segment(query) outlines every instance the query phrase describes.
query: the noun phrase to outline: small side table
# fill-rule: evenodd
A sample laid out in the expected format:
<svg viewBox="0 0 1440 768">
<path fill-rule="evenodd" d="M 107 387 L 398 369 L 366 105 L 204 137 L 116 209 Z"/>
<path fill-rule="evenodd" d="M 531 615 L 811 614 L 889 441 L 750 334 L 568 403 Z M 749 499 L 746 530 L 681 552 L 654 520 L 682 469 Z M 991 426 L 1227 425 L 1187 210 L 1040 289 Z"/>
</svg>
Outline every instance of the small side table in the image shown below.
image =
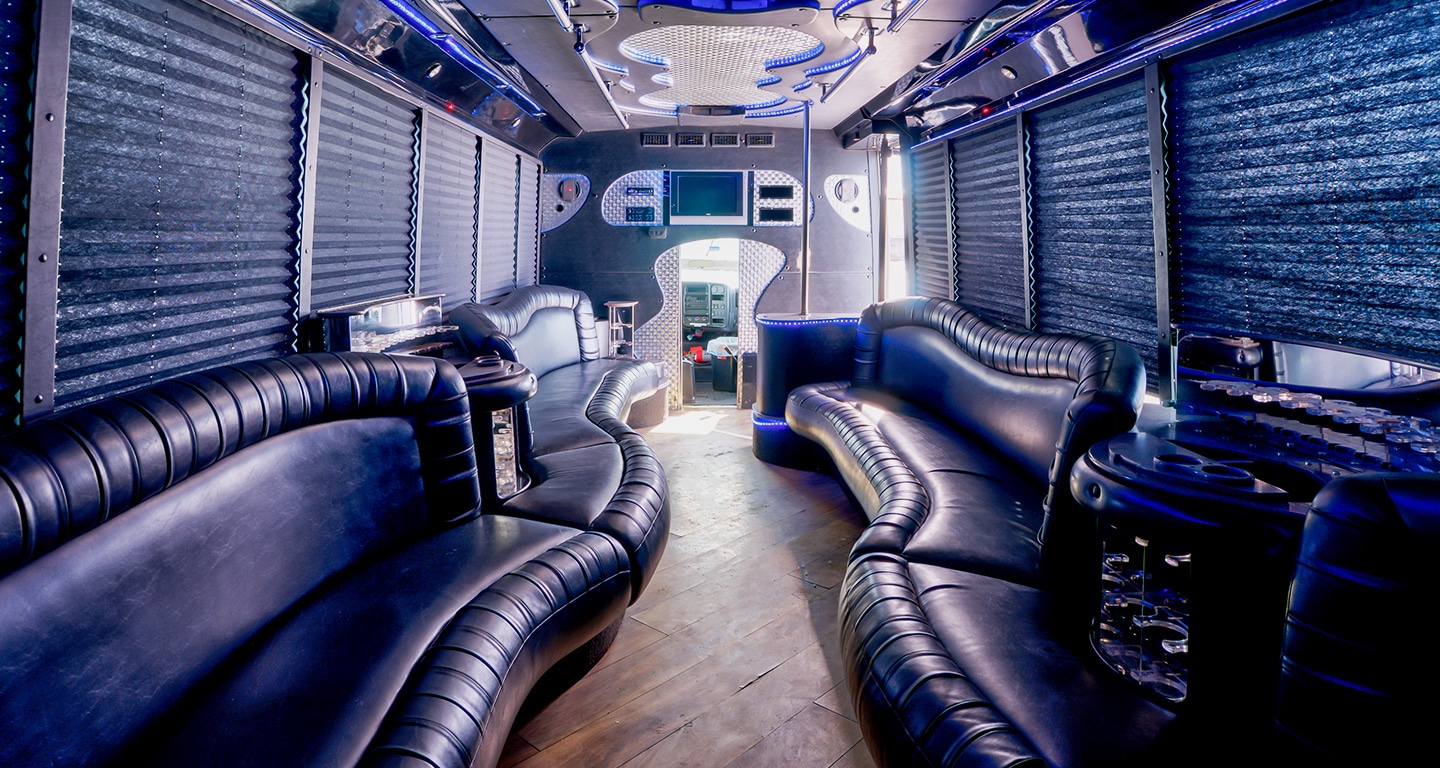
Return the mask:
<svg viewBox="0 0 1440 768">
<path fill-rule="evenodd" d="M 1279 470 L 1263 471 L 1261 462 L 1241 460 L 1218 461 L 1150 433 L 1126 433 L 1099 443 L 1077 462 L 1070 478 L 1072 494 L 1097 519 L 1100 557 L 1091 644 L 1105 665 L 1173 707 L 1182 704 L 1201 721 L 1259 730 L 1268 727 L 1280 657 L 1288 590 L 1310 495 L 1272 485 L 1250 470 L 1277 475 Z M 1232 451 L 1240 454 L 1247 446 L 1237 444 Z"/>
<path fill-rule="evenodd" d="M 609 328 L 609 353 L 611 357 L 634 357 L 634 332 L 635 314 L 638 301 L 609 301 L 605 303 Z"/>
<path fill-rule="evenodd" d="M 522 364 L 487 354 L 458 367 L 467 387 L 477 466 L 482 498 L 482 509 L 486 512 L 498 511 L 503 502 L 529 487 L 530 479 L 521 468 L 520 461 L 526 451 L 529 432 L 525 403 L 537 392 L 537 378 Z"/>
</svg>

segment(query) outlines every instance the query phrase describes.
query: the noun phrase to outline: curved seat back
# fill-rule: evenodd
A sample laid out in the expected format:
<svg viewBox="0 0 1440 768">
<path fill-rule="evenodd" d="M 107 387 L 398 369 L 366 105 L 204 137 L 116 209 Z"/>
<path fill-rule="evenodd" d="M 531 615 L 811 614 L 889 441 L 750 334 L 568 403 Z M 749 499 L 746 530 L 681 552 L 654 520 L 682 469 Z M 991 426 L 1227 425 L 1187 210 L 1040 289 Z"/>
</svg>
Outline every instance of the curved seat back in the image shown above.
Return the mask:
<svg viewBox="0 0 1440 768">
<path fill-rule="evenodd" d="M 0 765 L 102 765 L 260 632 L 331 578 L 370 558 L 477 515 L 479 494 L 464 381 L 449 363 L 429 358 L 343 353 L 294 356 L 213 369 L 75 408 L 0 439 L 0 644 L 0 719 L 8 724 L 0 749 Z"/>
<path fill-rule="evenodd" d="M 866 309 L 858 325 L 853 385 L 887 391 L 931 409 L 965 431 L 981 437 L 1048 486 L 1041 542 L 1048 552 L 1054 540 L 1093 539 L 1087 519 L 1070 497 L 1067 480 L 1076 460 L 1096 442 L 1130 429 L 1135 423 L 1145 390 L 1145 371 L 1137 352 L 1123 342 L 1103 336 L 1082 336 L 1015 331 L 993 324 L 953 301 L 912 297 L 876 304 Z"/>
<path fill-rule="evenodd" d="M 563 287 L 534 285 L 521 287 L 491 304 L 466 303 L 452 310 L 449 316 L 450 322 L 458 327 L 457 335 L 466 351 L 471 355 L 495 354 L 505 359 L 523 363 L 538 377 L 565 365 L 600 358 L 600 349 L 591 302 L 585 293 Z"/>
<path fill-rule="evenodd" d="M 1428 659 L 1427 620 L 1440 583 L 1432 559 L 1440 538 L 1440 477 L 1410 473 L 1374 473 L 1333 480 L 1316 497 L 1305 524 L 1286 617 L 1276 715 L 1277 726 L 1313 758 L 1305 764 L 1402 764 L 1427 751 L 1434 695 L 1440 676 Z"/>
</svg>

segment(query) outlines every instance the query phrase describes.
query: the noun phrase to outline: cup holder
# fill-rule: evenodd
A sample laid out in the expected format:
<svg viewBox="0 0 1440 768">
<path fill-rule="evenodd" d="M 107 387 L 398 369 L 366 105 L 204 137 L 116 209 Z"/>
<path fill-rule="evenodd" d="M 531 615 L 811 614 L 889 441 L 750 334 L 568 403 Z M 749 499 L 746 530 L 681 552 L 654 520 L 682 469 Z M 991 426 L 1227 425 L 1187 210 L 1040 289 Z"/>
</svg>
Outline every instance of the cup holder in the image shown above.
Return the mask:
<svg viewBox="0 0 1440 768">
<path fill-rule="evenodd" d="M 1254 481 L 1254 475 L 1247 470 L 1227 464 L 1207 463 L 1196 468 L 1206 478 L 1220 482 L 1237 483 L 1248 483 Z"/>
<path fill-rule="evenodd" d="M 1153 460 L 1156 469 L 1167 470 L 1189 471 L 1203 463 L 1200 458 L 1185 454 L 1175 453 L 1157 454 Z"/>
<path fill-rule="evenodd" d="M 1255 479 L 1253 474 L 1245 469 L 1228 464 L 1214 462 L 1194 455 L 1178 453 L 1164 453 L 1153 456 L 1153 465 L 1156 470 L 1187 475 L 1213 482 L 1239 484 L 1249 483 Z"/>
</svg>

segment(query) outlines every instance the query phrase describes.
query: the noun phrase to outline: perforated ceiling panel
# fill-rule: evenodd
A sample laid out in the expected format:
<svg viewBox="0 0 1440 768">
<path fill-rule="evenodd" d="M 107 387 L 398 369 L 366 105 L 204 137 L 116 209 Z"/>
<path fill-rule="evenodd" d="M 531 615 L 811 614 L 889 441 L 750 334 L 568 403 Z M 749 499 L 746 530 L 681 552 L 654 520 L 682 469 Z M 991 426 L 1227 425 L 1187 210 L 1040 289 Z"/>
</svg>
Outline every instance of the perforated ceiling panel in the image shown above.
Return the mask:
<svg viewBox="0 0 1440 768">
<path fill-rule="evenodd" d="M 685 105 L 736 105 L 751 109 L 777 105 L 787 100 L 784 95 L 758 87 L 774 62 L 797 58 L 823 47 L 820 40 L 797 30 L 774 27 L 754 27 L 680 25 L 655 28 L 629 37 L 620 46 L 622 53 L 633 60 L 666 67 L 669 71 L 654 78 L 667 88 L 640 97 L 641 104 L 670 110 Z"/>
</svg>

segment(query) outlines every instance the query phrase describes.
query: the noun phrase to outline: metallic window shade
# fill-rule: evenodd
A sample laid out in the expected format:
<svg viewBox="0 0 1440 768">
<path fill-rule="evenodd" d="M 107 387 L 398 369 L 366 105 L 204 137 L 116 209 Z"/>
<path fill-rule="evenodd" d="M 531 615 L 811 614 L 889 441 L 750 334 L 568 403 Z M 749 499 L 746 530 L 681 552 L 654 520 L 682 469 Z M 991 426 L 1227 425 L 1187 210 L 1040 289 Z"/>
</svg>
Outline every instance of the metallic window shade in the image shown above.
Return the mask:
<svg viewBox="0 0 1440 768">
<path fill-rule="evenodd" d="M 1177 257 L 1172 262 L 1172 313 L 1178 325 L 1285 339 L 1339 344 L 1440 364 L 1440 182 L 1435 159 L 1440 156 L 1440 58 L 1434 45 L 1440 24 L 1440 1 L 1341 2 L 1247 36 L 1222 49 L 1185 59 L 1172 67 L 1172 93 Z"/>
<path fill-rule="evenodd" d="M 910 154 L 910 186 L 913 210 L 911 235 L 914 251 L 914 294 L 950 300 L 954 298 L 954 264 L 951 246 L 951 230 L 949 200 L 948 145 L 940 141 Z"/>
<path fill-rule="evenodd" d="M 956 255 L 956 296 L 960 303 L 999 323 L 1018 328 L 1026 326 L 1026 282 L 1021 209 L 1021 182 L 1017 131 L 1014 121 L 1006 121 L 996 126 L 951 140 L 952 196 L 954 236 Z"/>
<path fill-rule="evenodd" d="M 419 293 L 444 293 L 443 306 L 448 309 L 473 300 L 477 281 L 477 181 L 475 172 L 478 150 L 478 139 L 474 134 L 442 120 L 432 119 L 429 125 L 423 179 L 424 190 L 419 263 Z"/>
<path fill-rule="evenodd" d="M 1155 296 L 1155 266 L 1146 103 L 1143 78 L 1136 78 L 1034 113 L 1030 118 L 1031 209 L 1037 330 L 1049 332 L 1096 333 L 1118 338 L 1134 346 L 1144 359 L 1151 382 L 1158 381 L 1157 319 Z"/>
<path fill-rule="evenodd" d="M 482 221 L 480 239 L 480 275 L 479 296 L 481 301 L 487 301 L 505 295 L 514 289 L 516 283 L 518 200 L 518 155 L 497 141 L 487 140 L 482 143 Z"/>
<path fill-rule="evenodd" d="M 22 313 L 24 309 L 22 256 L 26 248 L 25 228 L 27 219 L 28 170 L 30 159 L 28 144 L 31 131 L 32 80 L 35 63 L 32 53 L 35 43 L 36 3 L 26 0 L 6 0 L 0 3 L 0 434 L 16 425 L 20 409 L 19 403 L 21 352 L 20 341 L 23 331 Z"/>
<path fill-rule="evenodd" d="M 181 373 L 240 360 L 284 354 L 293 342 L 295 258 L 295 119 L 299 81 L 295 53 L 203 6 L 160 0 L 79 0 L 74 7 L 60 265 L 56 371 L 57 403 L 64 405 L 88 400 Z"/>
<path fill-rule="evenodd" d="M 410 293 L 414 165 L 414 113 L 411 107 L 336 69 L 327 69 L 321 103 L 311 304 L 315 309 Z"/>
<path fill-rule="evenodd" d="M 538 282 L 539 255 L 540 199 L 540 162 L 528 156 L 520 155 L 517 240 L 517 284 L 530 285 Z"/>
</svg>

